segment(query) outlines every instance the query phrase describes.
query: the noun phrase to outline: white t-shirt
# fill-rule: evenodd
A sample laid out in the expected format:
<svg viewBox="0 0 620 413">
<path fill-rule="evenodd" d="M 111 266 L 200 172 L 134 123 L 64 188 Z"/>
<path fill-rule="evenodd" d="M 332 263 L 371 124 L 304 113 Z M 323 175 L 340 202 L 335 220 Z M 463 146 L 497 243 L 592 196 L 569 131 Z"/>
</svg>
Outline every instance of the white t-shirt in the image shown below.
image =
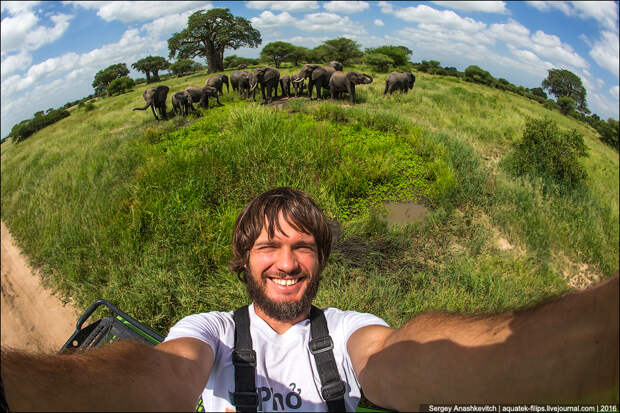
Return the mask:
<svg viewBox="0 0 620 413">
<path fill-rule="evenodd" d="M 256 386 L 259 402 L 258 411 L 278 412 L 283 411 L 327 411 L 327 407 L 321 396 L 321 384 L 314 358 L 309 349 L 308 344 L 310 340 L 310 320 L 306 319 L 294 325 L 282 335 L 278 334 L 262 319 L 256 315 L 253 305 L 249 305 L 250 330 L 257 361 L 256 372 Z M 232 394 L 235 390 L 234 369 L 232 362 L 232 353 L 234 346 L 234 329 L 233 312 L 210 312 L 186 316 L 172 327 L 165 341 L 183 337 L 196 338 L 210 345 L 214 353 L 214 362 L 209 379 L 202 394 L 205 411 L 236 411 L 231 401 Z M 341 379 L 345 382 L 346 390 L 344 400 L 347 411 L 355 411 L 361 396 L 359 384 L 346 349 L 346 343 L 353 332 L 362 327 L 370 325 L 378 325 L 389 326 L 381 319 L 371 314 L 328 308 L 324 310 L 330 335 L 334 343 L 334 355 Z"/>
</svg>

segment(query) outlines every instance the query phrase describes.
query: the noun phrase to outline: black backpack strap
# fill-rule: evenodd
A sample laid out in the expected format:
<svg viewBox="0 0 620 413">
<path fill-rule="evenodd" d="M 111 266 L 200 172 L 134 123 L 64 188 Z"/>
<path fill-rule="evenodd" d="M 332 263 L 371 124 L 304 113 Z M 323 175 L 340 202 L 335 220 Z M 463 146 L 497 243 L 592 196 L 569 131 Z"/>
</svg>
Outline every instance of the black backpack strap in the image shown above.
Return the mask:
<svg viewBox="0 0 620 413">
<path fill-rule="evenodd" d="M 346 387 L 344 383 L 340 378 L 333 352 L 333 341 L 329 334 L 326 318 L 322 310 L 312 305 L 310 313 L 311 329 L 311 339 L 309 345 L 310 350 L 314 357 L 322 386 L 321 393 L 323 398 L 327 404 L 329 412 L 345 412 L 344 396 Z"/>
<path fill-rule="evenodd" d="M 234 349 L 232 355 L 232 359 L 235 371 L 235 390 L 232 401 L 238 412 L 257 412 L 258 400 L 256 390 L 255 378 L 256 362 L 256 354 L 252 347 L 252 341 L 250 331 L 250 323 L 248 306 L 243 306 L 233 312 L 233 317 L 235 324 L 235 328 Z"/>
</svg>

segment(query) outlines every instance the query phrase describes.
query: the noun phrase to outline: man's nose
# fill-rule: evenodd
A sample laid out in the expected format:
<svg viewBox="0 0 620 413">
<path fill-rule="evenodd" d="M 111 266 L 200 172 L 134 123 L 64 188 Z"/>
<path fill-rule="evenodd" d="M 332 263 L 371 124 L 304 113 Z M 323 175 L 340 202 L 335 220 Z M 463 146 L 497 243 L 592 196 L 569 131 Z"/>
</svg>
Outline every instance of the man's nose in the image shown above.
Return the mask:
<svg viewBox="0 0 620 413">
<path fill-rule="evenodd" d="M 300 268 L 299 263 L 295 254 L 293 250 L 289 247 L 282 247 L 278 252 L 277 260 L 277 264 L 278 270 L 286 273 L 293 274 L 299 272 Z"/>
</svg>

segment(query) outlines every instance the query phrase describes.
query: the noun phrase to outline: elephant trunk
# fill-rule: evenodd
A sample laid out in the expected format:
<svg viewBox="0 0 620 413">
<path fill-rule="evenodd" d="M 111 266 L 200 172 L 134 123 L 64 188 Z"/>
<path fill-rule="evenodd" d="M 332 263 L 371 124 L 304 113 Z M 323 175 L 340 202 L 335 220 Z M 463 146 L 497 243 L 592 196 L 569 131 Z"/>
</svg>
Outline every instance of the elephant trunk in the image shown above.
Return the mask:
<svg viewBox="0 0 620 413">
<path fill-rule="evenodd" d="M 363 76 L 367 77 L 370 80 L 366 83 L 371 83 L 373 82 L 373 78 L 371 76 L 364 73 Z"/>
<path fill-rule="evenodd" d="M 251 85 L 250 90 L 250 92 L 254 91 L 258 83 L 254 83 L 256 84 Z"/>
</svg>

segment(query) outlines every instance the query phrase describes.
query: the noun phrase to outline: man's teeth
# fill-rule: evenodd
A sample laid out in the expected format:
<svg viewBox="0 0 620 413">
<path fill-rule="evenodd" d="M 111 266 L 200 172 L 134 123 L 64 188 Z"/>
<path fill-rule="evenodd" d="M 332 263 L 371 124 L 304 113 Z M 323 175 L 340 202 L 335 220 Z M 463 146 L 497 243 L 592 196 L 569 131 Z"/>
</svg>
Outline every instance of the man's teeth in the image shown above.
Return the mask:
<svg viewBox="0 0 620 413">
<path fill-rule="evenodd" d="M 298 279 L 274 279 L 276 278 L 272 279 L 275 283 L 280 285 L 287 286 L 293 285 L 297 283 L 298 281 Z"/>
</svg>

